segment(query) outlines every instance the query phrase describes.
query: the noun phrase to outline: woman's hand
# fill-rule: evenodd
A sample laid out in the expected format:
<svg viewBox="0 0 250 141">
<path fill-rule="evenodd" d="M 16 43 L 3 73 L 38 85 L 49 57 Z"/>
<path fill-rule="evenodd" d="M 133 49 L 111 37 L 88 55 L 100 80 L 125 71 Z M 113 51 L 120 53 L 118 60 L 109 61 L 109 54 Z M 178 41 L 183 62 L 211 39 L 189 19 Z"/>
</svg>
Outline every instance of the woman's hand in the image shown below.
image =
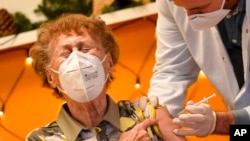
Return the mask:
<svg viewBox="0 0 250 141">
<path fill-rule="evenodd" d="M 119 141 L 151 141 L 150 137 L 147 131 L 147 128 L 151 126 L 158 125 L 156 120 L 154 119 L 145 119 L 145 120 L 140 123 L 139 123 L 136 125 L 130 130 L 121 134 Z"/>
</svg>

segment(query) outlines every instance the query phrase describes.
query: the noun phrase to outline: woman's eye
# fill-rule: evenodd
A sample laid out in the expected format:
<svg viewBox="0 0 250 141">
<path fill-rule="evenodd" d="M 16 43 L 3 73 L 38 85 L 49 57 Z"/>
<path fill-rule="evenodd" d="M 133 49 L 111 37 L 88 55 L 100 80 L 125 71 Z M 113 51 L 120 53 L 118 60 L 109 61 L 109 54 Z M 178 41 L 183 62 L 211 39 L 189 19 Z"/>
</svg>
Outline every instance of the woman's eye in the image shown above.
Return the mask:
<svg viewBox="0 0 250 141">
<path fill-rule="evenodd" d="M 91 49 L 89 48 L 82 48 L 81 51 L 85 53 L 86 53 Z"/>
<path fill-rule="evenodd" d="M 63 52 L 60 56 L 67 58 L 71 53 L 70 51 L 66 51 L 68 52 Z"/>
</svg>

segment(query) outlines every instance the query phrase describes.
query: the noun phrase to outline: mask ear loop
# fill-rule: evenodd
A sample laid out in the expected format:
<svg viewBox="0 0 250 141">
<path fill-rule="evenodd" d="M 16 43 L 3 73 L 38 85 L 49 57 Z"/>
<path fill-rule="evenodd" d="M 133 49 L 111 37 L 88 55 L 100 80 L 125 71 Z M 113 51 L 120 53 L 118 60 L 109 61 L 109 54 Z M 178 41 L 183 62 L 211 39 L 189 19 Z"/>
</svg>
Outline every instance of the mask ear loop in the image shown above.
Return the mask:
<svg viewBox="0 0 250 141">
<path fill-rule="evenodd" d="M 63 89 L 58 87 L 58 86 L 55 87 L 59 90 L 58 91 L 66 94 L 67 92 L 63 90 Z M 55 70 L 54 69 L 49 67 L 49 69 L 53 72 L 57 74 L 59 74 L 59 71 Z"/>
<path fill-rule="evenodd" d="M 112 82 L 112 80 L 109 74 L 108 77 L 109 82 Z"/>
<path fill-rule="evenodd" d="M 51 71 L 57 74 L 59 74 L 59 71 L 52 69 L 54 68 L 49 68 Z"/>
<path fill-rule="evenodd" d="M 110 75 L 108 73 L 104 81 L 104 85 L 107 81 L 108 80 L 110 80 Z"/>
<path fill-rule="evenodd" d="M 225 0 L 223 0 L 222 4 L 220 9 L 223 9 L 225 2 Z"/>
<path fill-rule="evenodd" d="M 106 60 L 107 56 L 107 54 L 105 54 L 104 58 L 101 60 L 101 64 L 102 63 Z"/>
<path fill-rule="evenodd" d="M 60 91 L 58 92 L 61 92 L 67 94 L 67 92 L 57 86 L 56 88 Z"/>
<path fill-rule="evenodd" d="M 112 80 L 109 74 L 108 74 L 105 79 L 104 81 L 104 85 L 107 81 L 108 79 L 111 83 Z M 107 57 L 107 55 L 106 53 L 104 57 L 101 61 L 102 64 L 106 59 Z"/>
</svg>

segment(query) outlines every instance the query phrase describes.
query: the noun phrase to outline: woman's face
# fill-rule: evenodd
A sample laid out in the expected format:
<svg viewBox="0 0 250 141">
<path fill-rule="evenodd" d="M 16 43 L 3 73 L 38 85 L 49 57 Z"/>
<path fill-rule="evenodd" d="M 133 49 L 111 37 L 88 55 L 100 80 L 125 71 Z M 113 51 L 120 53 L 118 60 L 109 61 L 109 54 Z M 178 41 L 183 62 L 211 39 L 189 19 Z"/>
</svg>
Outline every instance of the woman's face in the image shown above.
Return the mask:
<svg viewBox="0 0 250 141">
<path fill-rule="evenodd" d="M 61 34 L 57 36 L 51 41 L 49 49 L 50 63 L 49 68 L 51 68 L 54 70 L 59 70 L 60 65 L 66 60 L 73 51 L 78 51 L 96 56 L 101 60 L 104 58 L 105 54 L 104 48 L 102 47 L 100 43 L 95 41 L 88 33 L 85 29 L 81 29 L 83 30 L 83 34 L 81 35 L 76 34 L 75 32 L 71 32 L 66 34 Z M 52 85 L 50 86 L 54 88 L 58 87 L 62 88 L 61 87 L 58 75 L 53 72 L 49 73 L 53 75 L 49 76 L 52 80 L 50 84 Z M 107 57 L 103 63 L 105 74 L 110 73 L 111 73 L 112 68 L 109 67 L 108 63 L 111 59 L 112 60 L 110 55 L 107 55 Z"/>
</svg>

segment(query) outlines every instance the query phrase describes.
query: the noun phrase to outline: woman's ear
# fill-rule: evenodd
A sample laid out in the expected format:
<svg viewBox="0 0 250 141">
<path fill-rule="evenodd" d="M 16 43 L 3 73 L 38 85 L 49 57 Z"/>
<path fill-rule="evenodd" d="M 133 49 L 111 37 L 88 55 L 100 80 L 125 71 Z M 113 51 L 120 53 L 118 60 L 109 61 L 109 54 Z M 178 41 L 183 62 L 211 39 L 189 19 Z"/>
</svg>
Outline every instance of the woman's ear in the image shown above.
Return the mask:
<svg viewBox="0 0 250 141">
<path fill-rule="evenodd" d="M 114 69 L 114 65 L 111 54 L 110 53 L 106 54 L 108 55 L 107 58 L 108 66 L 108 70 L 107 70 L 109 74 L 112 74 Z"/>
<path fill-rule="evenodd" d="M 51 88 L 56 88 L 57 86 L 56 82 L 55 73 L 51 70 L 48 68 L 47 67 L 45 71 L 46 73 L 47 80 Z"/>
</svg>

